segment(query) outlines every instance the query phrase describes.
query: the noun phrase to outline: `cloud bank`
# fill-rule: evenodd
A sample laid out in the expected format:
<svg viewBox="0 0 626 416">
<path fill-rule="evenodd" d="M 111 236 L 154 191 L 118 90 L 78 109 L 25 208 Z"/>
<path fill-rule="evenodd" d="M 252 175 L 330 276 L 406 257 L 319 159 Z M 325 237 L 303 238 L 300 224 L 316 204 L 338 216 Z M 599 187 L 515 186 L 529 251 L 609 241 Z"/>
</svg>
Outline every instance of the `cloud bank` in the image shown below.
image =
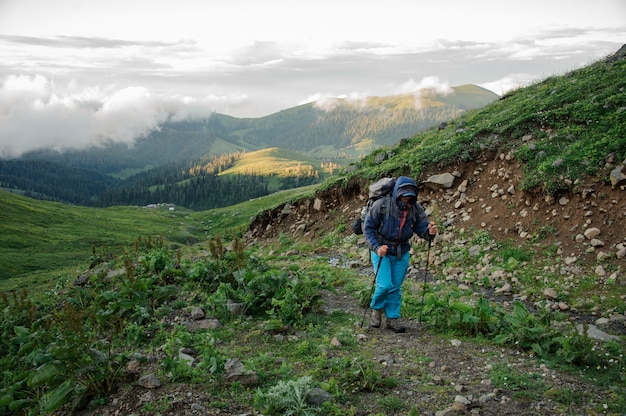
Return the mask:
<svg viewBox="0 0 626 416">
<path fill-rule="evenodd" d="M 67 89 L 57 88 L 52 80 L 41 75 L 29 76 L 8 76 L 0 85 L 0 157 L 16 157 L 27 151 L 40 148 L 50 148 L 60 151 L 70 148 L 86 148 L 112 142 L 132 144 L 136 138 L 144 136 L 165 122 L 200 119 L 210 117 L 214 105 L 222 99 L 213 95 L 200 98 L 155 94 L 145 87 L 136 86 L 117 89 L 102 87 L 88 87 L 81 90 L 71 86 Z M 240 100 L 247 99 L 243 95 Z"/>
</svg>

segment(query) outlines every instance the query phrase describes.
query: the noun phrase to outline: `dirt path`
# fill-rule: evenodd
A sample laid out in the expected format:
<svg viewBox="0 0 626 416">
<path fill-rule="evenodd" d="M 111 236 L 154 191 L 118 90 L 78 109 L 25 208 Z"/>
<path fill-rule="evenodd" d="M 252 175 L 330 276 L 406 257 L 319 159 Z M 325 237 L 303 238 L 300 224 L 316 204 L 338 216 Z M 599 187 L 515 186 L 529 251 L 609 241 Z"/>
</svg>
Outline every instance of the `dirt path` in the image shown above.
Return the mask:
<svg viewBox="0 0 626 416">
<path fill-rule="evenodd" d="M 402 318 L 402 324 L 408 328 L 405 334 L 396 334 L 389 330 L 369 328 L 369 315 L 361 329 L 364 309 L 358 307 L 357 300 L 338 289 L 336 294 L 328 291 L 323 293 L 324 309 L 327 314 L 337 310 L 353 314 L 361 342 L 384 375 L 398 380 L 398 387 L 393 389 L 393 394 L 409 407 L 416 407 L 423 416 L 456 408 L 459 413 L 441 413 L 446 414 L 478 414 L 487 416 L 518 415 L 596 414 L 606 396 L 600 389 L 580 379 L 579 375 L 563 373 L 546 367 L 530 354 L 495 346 L 491 343 L 458 339 L 431 333 L 417 320 Z M 544 386 L 544 391 L 563 392 L 585 398 L 588 402 L 564 405 L 533 390 L 524 398 L 524 389 L 517 386 L 511 390 L 493 387 L 492 380 L 495 369 L 508 367 L 512 374 L 523 375 L 522 380 L 530 379 Z M 360 402 L 358 415 L 368 415 L 371 409 L 368 404 L 375 403 L 380 397 L 375 394 L 365 394 Z M 399 411 L 398 415 L 407 414 Z"/>
</svg>

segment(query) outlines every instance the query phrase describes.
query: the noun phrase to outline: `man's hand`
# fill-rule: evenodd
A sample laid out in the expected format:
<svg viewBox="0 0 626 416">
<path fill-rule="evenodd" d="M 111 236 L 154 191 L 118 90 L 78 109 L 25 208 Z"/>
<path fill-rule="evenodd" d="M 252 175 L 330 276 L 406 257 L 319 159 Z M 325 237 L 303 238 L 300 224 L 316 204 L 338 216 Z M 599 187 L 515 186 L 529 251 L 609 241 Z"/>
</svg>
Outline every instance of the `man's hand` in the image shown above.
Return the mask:
<svg viewBox="0 0 626 416">
<path fill-rule="evenodd" d="M 437 228 L 436 223 L 431 221 L 428 226 L 428 233 L 431 235 L 436 235 L 438 231 Z"/>
<path fill-rule="evenodd" d="M 376 254 L 380 257 L 384 257 L 387 253 L 388 247 L 387 245 L 382 245 L 376 250 Z"/>
</svg>

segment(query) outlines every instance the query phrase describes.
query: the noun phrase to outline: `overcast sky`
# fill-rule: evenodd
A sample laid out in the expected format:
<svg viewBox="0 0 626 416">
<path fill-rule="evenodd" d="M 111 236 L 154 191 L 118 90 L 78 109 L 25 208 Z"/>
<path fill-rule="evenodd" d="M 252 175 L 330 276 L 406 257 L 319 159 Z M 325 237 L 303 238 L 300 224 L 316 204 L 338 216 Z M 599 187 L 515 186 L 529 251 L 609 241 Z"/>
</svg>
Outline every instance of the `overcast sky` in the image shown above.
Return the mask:
<svg viewBox="0 0 626 416">
<path fill-rule="evenodd" d="M 38 147 L 83 147 L 109 140 L 130 142 L 166 121 L 206 117 L 214 111 L 238 117 L 260 117 L 304 103 L 338 97 L 358 98 L 414 92 L 422 87 L 447 88 L 472 82 L 498 94 L 586 65 L 618 50 L 626 41 L 626 0 L 383 0 L 49 0 L 0 0 L 0 157 L 10 157 Z"/>
</svg>

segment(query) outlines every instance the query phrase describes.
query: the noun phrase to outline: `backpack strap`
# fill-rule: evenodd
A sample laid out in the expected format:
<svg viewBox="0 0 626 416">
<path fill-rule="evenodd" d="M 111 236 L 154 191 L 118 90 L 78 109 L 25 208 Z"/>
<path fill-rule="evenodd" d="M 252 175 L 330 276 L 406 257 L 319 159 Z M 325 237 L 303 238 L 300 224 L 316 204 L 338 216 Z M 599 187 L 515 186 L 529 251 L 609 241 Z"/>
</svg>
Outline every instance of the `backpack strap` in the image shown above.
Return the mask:
<svg viewBox="0 0 626 416">
<path fill-rule="evenodd" d="M 381 214 L 385 214 L 384 221 L 387 221 L 389 218 L 391 209 L 386 209 L 390 207 L 391 201 L 391 195 L 387 195 L 382 198 L 384 198 L 381 207 Z"/>
<path fill-rule="evenodd" d="M 379 226 L 378 231 L 379 240 L 384 244 L 394 244 L 396 243 L 386 239 L 380 234 L 380 230 L 385 222 L 387 222 L 390 217 L 390 213 L 391 209 L 390 207 L 392 195 L 388 194 L 383 197 L 383 200 L 381 204 L 381 208 L 380 215 L 384 217 L 383 221 L 381 221 Z"/>
</svg>

